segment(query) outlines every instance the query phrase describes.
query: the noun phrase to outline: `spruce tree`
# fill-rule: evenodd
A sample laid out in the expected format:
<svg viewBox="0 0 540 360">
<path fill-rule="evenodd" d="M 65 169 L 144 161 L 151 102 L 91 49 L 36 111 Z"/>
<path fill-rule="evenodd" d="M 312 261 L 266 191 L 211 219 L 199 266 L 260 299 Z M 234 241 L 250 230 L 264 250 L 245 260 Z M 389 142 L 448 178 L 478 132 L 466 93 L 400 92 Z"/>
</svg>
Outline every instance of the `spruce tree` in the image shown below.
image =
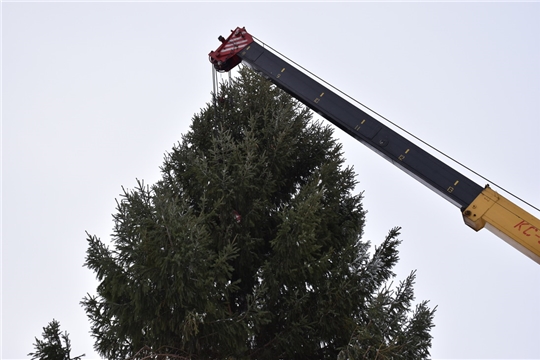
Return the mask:
<svg viewBox="0 0 540 360">
<path fill-rule="evenodd" d="M 60 328 L 60 324 L 57 320 L 53 319 L 47 326 L 43 328 L 43 332 L 42 334 L 43 340 L 35 339 L 35 352 L 27 354 L 34 360 L 80 360 L 84 354 L 73 358 L 70 357 L 71 349 L 71 343 L 69 339 L 69 335 L 67 332 L 61 333 Z"/>
<path fill-rule="evenodd" d="M 149 186 L 140 181 L 134 189 L 125 189 L 117 203 L 111 247 L 89 233 L 86 266 L 95 272 L 99 282 L 96 295 L 87 295 L 82 302 L 91 322 L 96 351 L 108 359 L 165 355 L 197 359 L 290 359 L 362 358 L 378 352 L 388 358 L 418 359 L 428 357 L 434 311 L 423 302 L 412 310 L 414 272 L 400 286 L 392 286 L 393 268 L 398 260 L 399 229 L 393 229 L 377 248 L 362 240 L 365 217 L 361 193 L 354 193 L 356 182 L 353 169 L 344 165 L 342 147 L 333 136 L 332 128 L 312 118 L 312 113 L 292 97 L 246 67 L 230 83 L 222 84 L 212 100 L 192 120 L 191 128 L 165 157 L 159 181 Z"/>
</svg>

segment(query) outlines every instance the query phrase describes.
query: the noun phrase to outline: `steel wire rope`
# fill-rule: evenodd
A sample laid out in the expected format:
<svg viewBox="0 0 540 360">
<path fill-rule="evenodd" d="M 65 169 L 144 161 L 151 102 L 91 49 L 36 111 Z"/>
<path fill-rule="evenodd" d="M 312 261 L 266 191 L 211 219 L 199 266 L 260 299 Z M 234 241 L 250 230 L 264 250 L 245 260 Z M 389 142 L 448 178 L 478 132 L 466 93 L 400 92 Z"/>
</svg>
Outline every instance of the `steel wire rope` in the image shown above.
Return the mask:
<svg viewBox="0 0 540 360">
<path fill-rule="evenodd" d="M 256 40 L 262 44 L 262 45 L 293 64 L 306 73 L 320 81 L 359 105 L 389 123 L 438 153 L 484 180 L 490 183 L 516 199 L 536 210 L 540 212 L 540 209 L 509 191 L 496 183 L 485 177 L 469 167 L 436 148 L 420 138 L 385 117 L 339 89 L 302 66 L 254 36 L 251 37 Z"/>
<path fill-rule="evenodd" d="M 214 111 L 214 119 L 217 121 L 223 121 L 222 113 L 218 106 L 218 99 L 217 95 L 218 95 L 220 91 L 220 87 L 223 83 L 223 79 L 222 74 L 217 71 L 211 63 L 212 71 L 213 91 L 212 96 Z M 232 78 L 229 71 L 229 82 Z"/>
<path fill-rule="evenodd" d="M 218 77 L 217 72 L 213 65 L 211 63 L 212 69 L 212 75 L 213 89 L 212 98 L 213 102 L 214 118 L 217 122 L 217 97 L 216 92 L 217 94 L 217 89 L 219 86 L 218 81 Z"/>
</svg>

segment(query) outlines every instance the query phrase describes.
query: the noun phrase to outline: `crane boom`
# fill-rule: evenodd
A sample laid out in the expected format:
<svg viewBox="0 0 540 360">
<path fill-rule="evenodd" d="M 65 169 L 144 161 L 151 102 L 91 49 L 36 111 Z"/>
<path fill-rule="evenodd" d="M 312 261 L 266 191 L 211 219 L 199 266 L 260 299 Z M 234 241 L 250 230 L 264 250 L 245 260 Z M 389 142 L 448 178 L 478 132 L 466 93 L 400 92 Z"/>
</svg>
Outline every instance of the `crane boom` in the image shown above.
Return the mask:
<svg viewBox="0 0 540 360">
<path fill-rule="evenodd" d="M 422 149 L 412 142 L 383 124 L 363 110 L 357 107 L 327 87 L 298 69 L 288 61 L 278 56 L 255 41 L 245 29 L 239 27 L 226 39 L 220 36 L 221 46 L 209 54 L 210 60 L 218 72 L 229 71 L 241 62 L 247 65 L 314 111 L 415 178 L 459 208 L 467 225 L 477 231 L 485 227 L 540 264 L 540 220 L 495 192 L 489 186 L 483 187 L 473 181 Z"/>
</svg>

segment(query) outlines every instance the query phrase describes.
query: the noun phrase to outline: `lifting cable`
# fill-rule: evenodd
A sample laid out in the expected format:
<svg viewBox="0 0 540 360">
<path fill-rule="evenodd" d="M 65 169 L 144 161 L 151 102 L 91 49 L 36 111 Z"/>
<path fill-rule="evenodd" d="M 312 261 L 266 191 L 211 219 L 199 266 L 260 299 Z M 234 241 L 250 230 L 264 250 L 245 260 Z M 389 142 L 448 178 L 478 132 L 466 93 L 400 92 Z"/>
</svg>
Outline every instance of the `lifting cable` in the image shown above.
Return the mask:
<svg viewBox="0 0 540 360">
<path fill-rule="evenodd" d="M 467 166 L 441 151 L 415 135 L 393 122 L 377 112 L 373 110 L 326 81 L 303 67 L 278 51 L 263 42 L 254 36 L 251 36 L 256 40 L 269 49 L 280 56 L 296 66 L 306 73 L 320 81 L 346 97 L 359 105 L 363 108 L 368 110 L 379 117 L 402 131 L 438 153 L 484 180 L 500 189 L 516 199 L 536 210 L 540 212 L 540 209 L 528 202 L 512 193 L 501 186 L 490 180 Z"/>
<path fill-rule="evenodd" d="M 218 109 L 218 103 L 217 99 L 218 97 L 218 93 L 220 90 L 220 84 L 219 73 L 211 63 L 212 71 L 212 75 L 213 89 L 212 98 L 214 110 L 215 120 L 222 120 L 220 114 L 221 116 L 221 113 Z M 228 85 L 229 87 L 232 83 L 232 74 L 230 70 L 228 73 Z M 223 83 L 223 78 L 221 78 L 221 83 Z"/>
<path fill-rule="evenodd" d="M 211 63 L 212 69 L 213 91 L 212 95 L 214 111 L 214 119 L 216 122 L 222 122 L 222 113 L 219 108 L 218 105 L 218 94 L 220 90 L 220 82 L 218 76 L 219 76 L 218 72 Z"/>
<path fill-rule="evenodd" d="M 217 98 L 216 94 L 218 86 L 217 82 L 218 80 L 217 76 L 217 72 L 213 65 L 211 63 L 212 69 L 212 76 L 213 88 L 212 97 L 214 109 L 214 115 L 218 114 L 217 113 Z"/>
</svg>

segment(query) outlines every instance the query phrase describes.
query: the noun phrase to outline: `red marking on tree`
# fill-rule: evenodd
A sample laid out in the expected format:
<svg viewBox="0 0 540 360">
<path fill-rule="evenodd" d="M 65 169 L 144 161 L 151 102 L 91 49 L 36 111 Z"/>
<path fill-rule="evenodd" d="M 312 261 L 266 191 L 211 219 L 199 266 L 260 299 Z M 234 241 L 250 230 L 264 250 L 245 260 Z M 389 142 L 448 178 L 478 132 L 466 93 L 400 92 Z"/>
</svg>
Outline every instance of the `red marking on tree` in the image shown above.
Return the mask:
<svg viewBox="0 0 540 360">
<path fill-rule="evenodd" d="M 233 215 L 237 223 L 240 223 L 242 218 L 240 214 L 235 210 L 233 210 Z"/>
</svg>

